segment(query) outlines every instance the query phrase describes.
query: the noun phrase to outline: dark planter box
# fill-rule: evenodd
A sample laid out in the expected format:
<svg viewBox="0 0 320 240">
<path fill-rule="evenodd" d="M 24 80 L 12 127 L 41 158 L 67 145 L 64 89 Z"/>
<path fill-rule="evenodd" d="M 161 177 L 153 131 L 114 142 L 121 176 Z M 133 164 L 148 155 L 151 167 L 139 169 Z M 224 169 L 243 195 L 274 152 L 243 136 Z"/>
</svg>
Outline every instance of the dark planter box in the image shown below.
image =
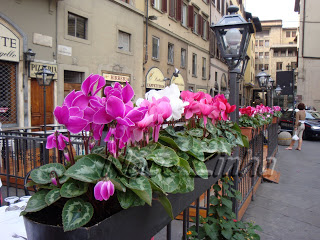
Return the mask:
<svg viewBox="0 0 320 240">
<path fill-rule="evenodd" d="M 24 217 L 24 221 L 27 233 L 28 240 L 82 240 L 107 239 L 118 240 L 131 239 L 148 240 L 168 224 L 171 220 L 161 204 L 157 201 L 152 201 L 152 207 L 145 205 L 145 206 L 129 208 L 118 213 L 91 227 L 87 228 L 83 227 L 70 232 L 63 232 L 62 227 L 41 224 L 30 220 L 26 217 Z M 233 163 L 232 161 L 226 160 L 226 157 L 219 155 L 207 161 L 206 163 L 208 170 L 213 174 L 206 180 L 199 177 L 195 178 L 195 189 L 191 192 L 183 194 L 169 194 L 168 197 L 172 205 L 174 217 L 176 216 L 186 208 L 214 184 L 219 180 L 221 176 L 229 170 Z"/>
</svg>

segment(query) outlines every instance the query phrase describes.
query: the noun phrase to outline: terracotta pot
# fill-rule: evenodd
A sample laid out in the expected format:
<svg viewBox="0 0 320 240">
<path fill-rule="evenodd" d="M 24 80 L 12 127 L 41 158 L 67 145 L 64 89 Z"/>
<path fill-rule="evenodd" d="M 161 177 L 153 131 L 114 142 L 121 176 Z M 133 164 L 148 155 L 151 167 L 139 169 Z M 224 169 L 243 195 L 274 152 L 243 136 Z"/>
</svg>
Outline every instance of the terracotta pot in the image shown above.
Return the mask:
<svg viewBox="0 0 320 240">
<path fill-rule="evenodd" d="M 252 139 L 252 135 L 253 127 L 241 127 L 240 130 L 241 128 L 241 133 L 246 136 L 247 136 L 248 140 L 250 141 Z"/>
<path fill-rule="evenodd" d="M 278 117 L 273 117 L 272 123 L 278 123 Z"/>
</svg>

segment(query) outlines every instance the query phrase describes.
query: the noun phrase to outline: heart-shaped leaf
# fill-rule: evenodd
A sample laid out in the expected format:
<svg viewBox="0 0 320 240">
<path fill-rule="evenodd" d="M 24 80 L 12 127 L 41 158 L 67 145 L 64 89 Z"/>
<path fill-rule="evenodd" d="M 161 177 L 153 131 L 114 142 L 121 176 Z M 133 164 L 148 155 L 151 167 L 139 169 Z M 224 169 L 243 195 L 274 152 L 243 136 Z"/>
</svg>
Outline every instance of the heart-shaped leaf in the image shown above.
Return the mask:
<svg viewBox="0 0 320 240">
<path fill-rule="evenodd" d="M 171 167 L 177 165 L 179 161 L 179 157 L 173 149 L 164 146 L 159 149 L 154 150 L 152 153 L 147 156 L 148 161 L 149 160 L 153 160 L 156 163 L 161 166 L 167 167 Z"/>
<path fill-rule="evenodd" d="M 175 139 L 175 141 L 180 150 L 185 152 L 191 150 L 191 149 L 193 145 L 193 138 L 190 136 L 179 136 L 179 137 Z"/>
<path fill-rule="evenodd" d="M 208 171 L 206 165 L 201 161 L 196 160 L 198 159 L 193 159 L 192 162 L 195 170 L 198 176 L 199 176 L 204 179 L 208 179 Z"/>
<path fill-rule="evenodd" d="M 163 141 L 165 143 L 175 149 L 178 149 L 178 147 L 176 143 L 172 138 L 164 136 L 159 136 L 159 140 Z"/>
<path fill-rule="evenodd" d="M 49 191 L 50 190 L 41 190 L 37 192 L 29 199 L 29 200 L 26 207 L 25 212 L 36 212 L 48 206 L 45 200 L 46 196 Z"/>
<path fill-rule="evenodd" d="M 166 192 L 170 193 L 174 191 L 179 187 L 179 183 L 180 179 L 179 177 L 179 173 L 175 173 L 173 172 L 169 169 L 164 169 L 164 171 L 162 171 L 162 168 L 156 164 L 152 164 L 150 171 L 151 173 L 151 180 L 155 183 L 165 192 Z"/>
<path fill-rule="evenodd" d="M 67 198 L 71 198 L 79 196 L 87 192 L 88 188 L 88 183 L 72 179 L 69 179 L 66 183 L 62 185 L 60 192 L 61 196 Z"/>
<path fill-rule="evenodd" d="M 204 161 L 205 160 L 203 151 L 202 150 L 202 142 L 199 140 L 195 138 L 193 140 L 193 145 L 189 152 L 187 153 L 202 161 Z"/>
<path fill-rule="evenodd" d="M 101 156 L 96 154 L 91 154 L 83 157 L 79 160 L 65 172 L 65 175 L 77 180 L 90 183 L 94 183 L 102 177 L 104 177 L 107 173 L 110 178 L 114 178 L 117 175 L 111 163 Z"/>
<path fill-rule="evenodd" d="M 80 198 L 76 198 L 68 200 L 64 206 L 62 213 L 62 218 L 64 231 L 71 231 L 82 226 L 83 226 L 88 223 L 91 219 L 93 215 L 94 210 L 92 206 L 89 202 L 86 202 Z"/>
<path fill-rule="evenodd" d="M 187 133 L 192 136 L 197 137 L 202 137 L 203 135 L 203 129 L 199 128 L 193 128 L 195 129 L 188 130 Z"/>
<path fill-rule="evenodd" d="M 117 191 L 117 197 L 120 204 L 123 209 L 126 209 L 133 206 L 141 206 L 145 205 L 145 201 L 144 201 L 132 191 L 129 188 L 126 193 L 119 191 Z"/>
<path fill-rule="evenodd" d="M 51 183 L 51 172 L 53 171 L 60 177 L 64 174 L 65 170 L 65 169 L 64 165 L 57 163 L 49 163 L 33 170 L 30 175 L 31 179 L 35 182 L 39 184 L 46 184 Z"/>
<path fill-rule="evenodd" d="M 61 198 L 60 191 L 60 189 L 58 188 L 56 189 L 54 189 L 48 192 L 45 198 L 45 202 L 46 202 L 48 206 L 55 202 Z"/>
<path fill-rule="evenodd" d="M 178 136 L 177 135 L 176 132 L 172 126 L 169 126 L 165 128 L 165 131 L 170 135 L 174 137 Z"/>
</svg>

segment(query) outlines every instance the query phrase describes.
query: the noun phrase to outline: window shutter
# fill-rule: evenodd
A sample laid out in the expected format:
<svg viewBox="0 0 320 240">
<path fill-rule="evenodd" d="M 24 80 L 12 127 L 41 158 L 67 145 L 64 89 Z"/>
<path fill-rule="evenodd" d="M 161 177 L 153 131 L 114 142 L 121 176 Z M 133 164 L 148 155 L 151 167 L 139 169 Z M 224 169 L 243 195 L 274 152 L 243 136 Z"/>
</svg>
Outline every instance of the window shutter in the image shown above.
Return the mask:
<svg viewBox="0 0 320 240">
<path fill-rule="evenodd" d="M 176 11 L 176 17 L 177 21 L 181 21 L 182 15 L 182 0 L 177 0 Z"/>
<path fill-rule="evenodd" d="M 151 6 L 154 6 L 155 4 L 155 0 L 151 0 Z"/>
<path fill-rule="evenodd" d="M 188 10 L 188 28 L 189 26 L 192 30 L 193 29 L 194 21 L 194 7 L 191 5 L 189 5 Z"/>
<path fill-rule="evenodd" d="M 209 31 L 211 31 L 209 25 L 209 21 L 206 22 L 207 26 L 206 39 L 209 40 Z"/>
<path fill-rule="evenodd" d="M 162 0 L 162 10 L 163 12 L 167 12 L 167 0 Z"/>
<path fill-rule="evenodd" d="M 170 17 L 174 17 L 175 8 L 174 5 L 175 1 L 174 3 L 175 0 L 169 0 L 169 15 Z"/>
</svg>

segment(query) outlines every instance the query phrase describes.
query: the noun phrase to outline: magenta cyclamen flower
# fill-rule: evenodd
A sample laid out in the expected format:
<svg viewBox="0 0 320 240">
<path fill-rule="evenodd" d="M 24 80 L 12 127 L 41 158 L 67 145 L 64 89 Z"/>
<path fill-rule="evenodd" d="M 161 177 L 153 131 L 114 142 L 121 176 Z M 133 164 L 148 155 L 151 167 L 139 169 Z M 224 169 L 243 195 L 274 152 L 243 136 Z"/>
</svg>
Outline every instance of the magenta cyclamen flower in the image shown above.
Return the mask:
<svg viewBox="0 0 320 240">
<path fill-rule="evenodd" d="M 46 147 L 47 149 L 58 148 L 60 150 L 64 150 L 66 146 L 65 140 L 67 142 L 69 142 L 69 140 L 68 138 L 57 131 L 56 132 L 52 134 L 47 137 L 47 142 Z M 58 143 L 57 141 L 58 139 Z"/>
<path fill-rule="evenodd" d="M 57 187 L 57 181 L 55 177 L 52 177 L 51 180 L 52 184 L 56 185 Z"/>
<path fill-rule="evenodd" d="M 105 181 L 100 181 L 95 185 L 94 190 L 94 195 L 95 199 L 100 201 L 104 200 L 108 200 L 114 193 L 115 189 L 114 188 L 114 184 L 109 180 Z"/>
</svg>

